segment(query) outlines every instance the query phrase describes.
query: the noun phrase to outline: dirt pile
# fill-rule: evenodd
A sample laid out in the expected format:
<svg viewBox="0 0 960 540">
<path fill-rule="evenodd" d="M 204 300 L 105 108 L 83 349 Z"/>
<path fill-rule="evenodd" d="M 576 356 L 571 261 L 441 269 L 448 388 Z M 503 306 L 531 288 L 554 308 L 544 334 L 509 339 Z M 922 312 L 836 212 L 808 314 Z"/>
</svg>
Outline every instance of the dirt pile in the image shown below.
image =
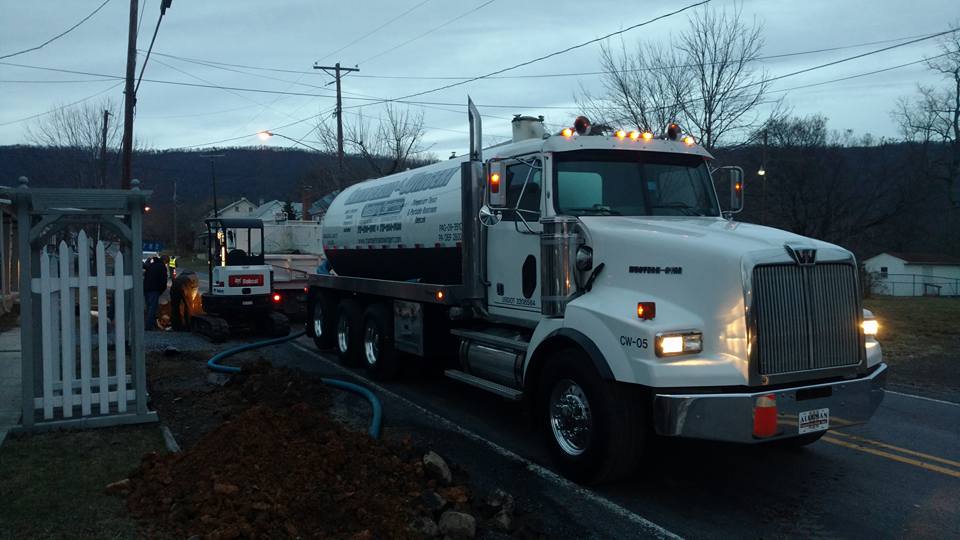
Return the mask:
<svg viewBox="0 0 960 540">
<path fill-rule="evenodd" d="M 303 403 L 282 409 L 258 405 L 237 416 L 202 439 L 191 451 L 181 455 L 147 455 L 139 469 L 131 476 L 128 504 L 133 515 L 155 522 L 157 531 L 171 533 L 184 538 L 197 534 L 210 538 L 299 537 L 381 537 L 400 538 L 414 536 L 407 526 L 417 514 L 417 501 L 428 481 L 414 456 L 405 460 L 389 448 L 363 434 L 346 431 L 341 425 Z"/>
<path fill-rule="evenodd" d="M 398 538 L 498 536 L 540 537 L 524 515 L 515 520 L 512 497 L 498 490 L 486 497 L 474 496 L 464 470 L 450 465 L 438 455 L 404 441 L 374 441 L 364 432 L 351 431 L 327 414 L 332 391 L 317 378 L 294 370 L 278 369 L 261 360 L 244 366 L 241 373 L 210 385 L 204 363 L 198 358 L 181 357 L 177 360 L 152 359 L 151 401 L 187 451 L 183 454 L 147 455 L 127 481 L 115 482 L 108 491 L 126 497 L 131 514 L 142 520 L 146 537 L 261 538 Z"/>
</svg>

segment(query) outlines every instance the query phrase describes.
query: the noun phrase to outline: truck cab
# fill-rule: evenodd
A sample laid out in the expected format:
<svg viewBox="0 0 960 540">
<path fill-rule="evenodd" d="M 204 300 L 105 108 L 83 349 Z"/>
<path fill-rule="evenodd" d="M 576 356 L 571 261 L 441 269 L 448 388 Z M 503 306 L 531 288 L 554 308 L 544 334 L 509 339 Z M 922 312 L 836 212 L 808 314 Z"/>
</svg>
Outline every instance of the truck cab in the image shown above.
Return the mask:
<svg viewBox="0 0 960 540">
<path fill-rule="evenodd" d="M 538 118 L 517 117 L 512 143 L 480 150 L 479 116 L 473 109 L 471 153 L 460 163 L 460 196 L 436 207 L 463 216 L 451 237 L 441 222 L 439 240 L 457 242 L 457 280 L 414 283 L 403 273 L 404 282 L 342 276 L 318 278 L 312 309 L 327 313 L 336 308 L 336 323 L 315 313 L 312 333 L 322 347 L 335 340 L 342 359 L 364 357 L 372 374 L 384 374 L 383 363 L 399 363 L 389 349 L 426 356 L 429 343 L 450 342 L 457 348 L 445 354 L 448 377 L 529 404 L 559 471 L 578 481 L 595 481 L 617 477 L 636 467 L 651 435 L 744 443 L 810 444 L 829 430 L 867 421 L 882 401 L 886 368 L 876 336 L 876 322 L 861 305 L 854 255 L 841 247 L 772 228 L 733 221 L 743 202 L 743 173 L 737 168 L 713 169 L 711 154 L 673 123 L 661 133 L 596 130 L 582 117 L 558 134 L 547 134 Z M 385 195 L 380 207 L 406 208 L 399 197 L 410 181 L 381 179 L 339 195 L 343 202 Z M 383 221 L 340 221 L 375 231 L 380 242 L 386 229 L 403 243 L 408 230 L 428 223 L 412 219 L 384 227 Z M 327 215 L 339 220 L 368 212 L 366 206 L 350 210 L 335 201 Z M 714 181 L 727 187 L 730 204 L 722 210 Z M 342 239 L 356 229 L 331 226 L 330 237 Z M 379 303 L 380 315 L 356 316 L 364 307 Z M 360 261 L 342 252 L 340 269 Z M 450 164 L 438 164 L 421 174 L 450 169 Z"/>
</svg>

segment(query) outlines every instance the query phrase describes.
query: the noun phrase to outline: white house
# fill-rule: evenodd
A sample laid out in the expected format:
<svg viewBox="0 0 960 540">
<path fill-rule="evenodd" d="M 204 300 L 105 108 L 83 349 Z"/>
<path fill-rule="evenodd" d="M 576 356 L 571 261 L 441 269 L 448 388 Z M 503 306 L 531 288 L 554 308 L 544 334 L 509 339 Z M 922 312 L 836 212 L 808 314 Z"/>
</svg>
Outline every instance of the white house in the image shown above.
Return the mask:
<svg viewBox="0 0 960 540">
<path fill-rule="evenodd" d="M 273 222 L 277 223 L 289 220 L 294 220 L 299 219 L 302 214 L 302 203 L 296 202 L 291 203 L 295 216 L 289 216 L 284 212 L 285 202 L 278 200 L 273 200 L 261 204 L 249 217 L 261 219 L 265 223 Z"/>
<path fill-rule="evenodd" d="M 915 253 L 901 253 L 885 252 L 865 260 L 863 264 L 872 281 L 871 290 L 874 294 L 896 296 L 960 296 L 960 258 L 946 255 Z"/>
<path fill-rule="evenodd" d="M 259 206 L 242 196 L 240 199 L 218 209 L 218 216 L 224 218 L 250 218 Z M 203 219 L 210 219 L 214 218 L 214 212 L 212 209 Z M 205 231 L 205 223 L 204 228 Z"/>
</svg>

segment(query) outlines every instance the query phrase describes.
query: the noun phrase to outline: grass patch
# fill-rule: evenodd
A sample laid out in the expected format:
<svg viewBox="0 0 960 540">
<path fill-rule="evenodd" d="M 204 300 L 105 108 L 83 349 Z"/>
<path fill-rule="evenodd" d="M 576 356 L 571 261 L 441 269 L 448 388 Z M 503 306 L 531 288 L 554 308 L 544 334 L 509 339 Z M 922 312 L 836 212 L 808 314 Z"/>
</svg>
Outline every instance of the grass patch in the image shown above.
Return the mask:
<svg viewBox="0 0 960 540">
<path fill-rule="evenodd" d="M 880 322 L 880 332 L 878 338 L 883 349 L 884 359 L 890 366 L 889 382 L 909 392 L 924 394 L 943 399 L 960 400 L 960 364 L 957 360 L 956 352 L 960 346 L 960 299 L 929 297 L 917 297 L 903 298 L 882 297 L 864 300 L 865 307 L 873 312 Z"/>
<path fill-rule="evenodd" d="M 896 362 L 919 356 L 938 355 L 955 351 L 960 339 L 960 299 L 931 297 L 911 297 L 905 298 L 881 297 L 863 300 L 865 307 L 873 312 L 880 322 L 880 333 L 878 338 L 884 350 L 885 356 Z"/>
<path fill-rule="evenodd" d="M 125 498 L 108 495 L 103 491 L 107 484 L 127 477 L 139 464 L 143 454 L 164 450 L 163 439 L 156 424 L 78 431 L 67 431 L 20 435 L 8 438 L 0 450 L 0 538 L 132 538 L 137 536 L 136 522 L 127 516 Z"/>
</svg>

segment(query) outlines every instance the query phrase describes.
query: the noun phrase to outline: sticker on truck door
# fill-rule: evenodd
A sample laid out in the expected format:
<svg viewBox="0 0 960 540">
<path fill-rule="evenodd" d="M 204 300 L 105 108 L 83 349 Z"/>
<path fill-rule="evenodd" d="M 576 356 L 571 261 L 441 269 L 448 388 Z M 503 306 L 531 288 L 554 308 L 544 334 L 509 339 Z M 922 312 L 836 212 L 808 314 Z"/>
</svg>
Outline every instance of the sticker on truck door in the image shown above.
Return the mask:
<svg viewBox="0 0 960 540">
<path fill-rule="evenodd" d="M 829 427 L 829 408 L 822 408 L 813 410 L 800 412 L 798 418 L 799 434 L 803 434 L 808 433 L 827 430 Z"/>
</svg>

